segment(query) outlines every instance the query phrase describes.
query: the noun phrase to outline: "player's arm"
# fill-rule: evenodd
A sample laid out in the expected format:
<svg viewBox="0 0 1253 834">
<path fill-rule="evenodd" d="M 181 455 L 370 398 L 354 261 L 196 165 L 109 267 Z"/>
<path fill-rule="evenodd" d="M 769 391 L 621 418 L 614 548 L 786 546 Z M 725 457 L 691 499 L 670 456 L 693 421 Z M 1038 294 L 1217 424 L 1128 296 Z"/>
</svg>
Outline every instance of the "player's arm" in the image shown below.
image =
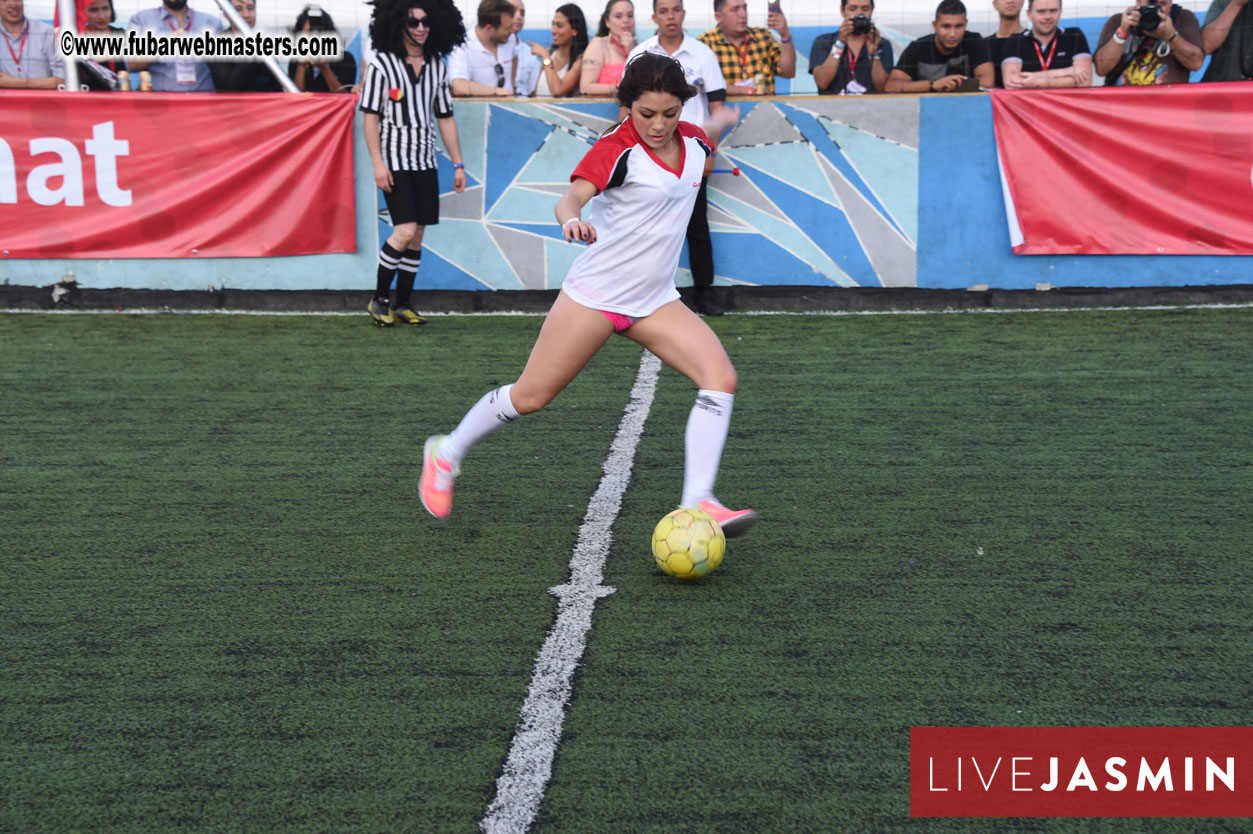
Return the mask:
<svg viewBox="0 0 1253 834">
<path fill-rule="evenodd" d="M 394 182 L 392 175 L 382 159 L 379 125 L 381 119 L 377 113 L 365 112 L 363 120 L 363 132 L 366 145 L 371 159 L 373 174 L 377 187 L 389 193 Z"/>
<path fill-rule="evenodd" d="M 454 192 L 459 193 L 464 191 L 466 184 L 466 176 L 462 162 L 458 128 L 453 117 L 451 115 L 444 117 L 438 117 L 437 122 L 443 144 L 451 160 L 455 166 L 463 166 L 454 168 Z"/>
<path fill-rule="evenodd" d="M 590 223 L 581 219 L 582 208 L 597 194 L 597 188 L 593 182 L 578 176 L 556 204 L 555 211 L 557 222 L 561 225 L 564 237 L 569 242 L 580 240 L 590 244 L 596 240 L 596 230 Z"/>
</svg>

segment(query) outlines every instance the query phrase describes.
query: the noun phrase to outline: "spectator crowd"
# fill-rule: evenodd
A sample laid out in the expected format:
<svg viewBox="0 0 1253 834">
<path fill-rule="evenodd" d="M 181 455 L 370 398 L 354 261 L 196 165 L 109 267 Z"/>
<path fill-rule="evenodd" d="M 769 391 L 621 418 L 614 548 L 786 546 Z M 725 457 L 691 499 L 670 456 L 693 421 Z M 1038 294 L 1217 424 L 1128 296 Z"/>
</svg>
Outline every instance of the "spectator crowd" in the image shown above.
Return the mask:
<svg viewBox="0 0 1253 834">
<path fill-rule="evenodd" d="M 1062 26 L 1064 0 L 992 0 L 999 19 L 997 30 L 986 37 L 969 30 L 963 0 L 942 0 L 936 8 L 931 33 L 907 44 L 898 57 L 874 21 L 875 0 L 840 0 L 841 26 L 813 40 L 808 67 L 819 94 L 911 93 L 1090 86 L 1098 75 L 1107 84 L 1141 85 L 1185 82 L 1213 56 L 1202 82 L 1253 79 L 1253 15 L 1248 0 L 1214 0 L 1203 20 L 1170 0 L 1133 6 L 1110 16 L 1093 46 L 1079 28 Z M 609 0 L 591 25 L 579 5 L 567 2 L 552 15 L 548 44 L 521 40 L 526 12 L 525 0 L 482 0 L 464 41 L 446 58 L 453 96 L 551 97 L 612 96 L 627 60 L 636 48 L 637 21 L 632 0 Z M 683 0 L 653 0 L 651 19 L 657 36 L 668 28 L 676 49 L 665 51 L 682 61 L 690 80 L 735 96 L 774 95 L 777 79 L 796 77 L 796 49 L 788 20 L 777 3 L 771 2 L 762 26 L 751 26 L 747 0 L 712 0 L 716 27 L 692 37 L 682 29 Z M 140 88 L 161 91 L 279 92 L 283 87 L 265 61 L 152 60 L 133 58 L 79 62 L 80 82 L 96 90 Z M 52 25 L 25 16 L 25 0 L 0 0 L 0 88 L 51 89 L 63 84 L 64 70 Z M 104 36 L 132 31 L 245 34 L 219 16 L 191 8 L 186 0 L 169 0 L 134 14 L 123 29 L 111 0 L 89 0 L 84 35 Z M 284 68 L 298 91 L 358 93 L 363 67 L 344 49 L 339 60 L 301 59 Z M 317 5 L 307 5 L 289 28 L 292 35 L 339 35 L 331 16 Z M 231 4 L 250 32 L 256 25 L 256 0 L 232 0 Z M 711 54 L 718 78 L 706 65 Z"/>
</svg>

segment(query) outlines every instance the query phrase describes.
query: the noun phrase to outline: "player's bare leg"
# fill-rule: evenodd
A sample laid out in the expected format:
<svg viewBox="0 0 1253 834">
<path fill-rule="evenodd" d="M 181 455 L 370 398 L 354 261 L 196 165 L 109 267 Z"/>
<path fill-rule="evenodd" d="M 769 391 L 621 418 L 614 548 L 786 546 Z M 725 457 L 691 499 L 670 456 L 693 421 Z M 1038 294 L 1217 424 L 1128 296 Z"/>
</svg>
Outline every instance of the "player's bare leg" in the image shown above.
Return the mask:
<svg viewBox="0 0 1253 834">
<path fill-rule="evenodd" d="M 512 387 L 511 398 L 519 413 L 526 414 L 539 410 L 548 404 L 577 376 L 613 333 L 613 326 L 605 316 L 572 300 L 564 292 L 560 292 L 548 314 L 522 373 Z"/>
<path fill-rule="evenodd" d="M 728 428 L 737 378 L 735 370 L 719 339 L 704 321 L 679 301 L 674 301 L 635 323 L 623 333 L 649 350 L 668 365 L 691 379 L 699 388 L 696 402 L 689 417 L 685 437 L 685 476 L 681 506 L 698 508 L 714 517 L 728 537 L 741 535 L 755 523 L 757 515 L 752 509 L 734 510 L 726 508 L 714 498 L 713 489 Z"/>
<path fill-rule="evenodd" d="M 537 411 L 553 400 L 586 365 L 612 334 L 613 326 L 602 314 L 576 303 L 562 292 L 558 297 L 545 320 L 522 375 L 516 382 L 488 392 L 471 408 L 451 435 L 429 437 L 425 444 L 420 489 L 421 500 L 425 508 L 438 518 L 446 518 L 451 514 L 453 482 L 459 473 L 462 458 L 475 444 L 500 427 L 521 415 Z"/>
</svg>

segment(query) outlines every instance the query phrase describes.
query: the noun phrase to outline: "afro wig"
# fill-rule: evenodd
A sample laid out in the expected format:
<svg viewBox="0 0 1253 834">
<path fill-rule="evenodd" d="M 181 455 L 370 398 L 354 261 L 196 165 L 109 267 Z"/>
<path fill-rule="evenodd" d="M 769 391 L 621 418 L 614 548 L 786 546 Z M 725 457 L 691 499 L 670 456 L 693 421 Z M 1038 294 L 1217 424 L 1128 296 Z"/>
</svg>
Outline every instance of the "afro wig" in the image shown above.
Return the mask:
<svg viewBox="0 0 1253 834">
<path fill-rule="evenodd" d="M 369 33 L 374 49 L 380 52 L 388 52 L 403 58 L 407 53 L 404 40 L 409 9 L 418 8 L 426 12 L 430 25 L 429 33 L 423 49 L 424 58 L 438 60 L 444 58 L 466 38 L 466 31 L 461 14 L 451 0 L 370 0 L 373 7 L 369 28 Z"/>
</svg>

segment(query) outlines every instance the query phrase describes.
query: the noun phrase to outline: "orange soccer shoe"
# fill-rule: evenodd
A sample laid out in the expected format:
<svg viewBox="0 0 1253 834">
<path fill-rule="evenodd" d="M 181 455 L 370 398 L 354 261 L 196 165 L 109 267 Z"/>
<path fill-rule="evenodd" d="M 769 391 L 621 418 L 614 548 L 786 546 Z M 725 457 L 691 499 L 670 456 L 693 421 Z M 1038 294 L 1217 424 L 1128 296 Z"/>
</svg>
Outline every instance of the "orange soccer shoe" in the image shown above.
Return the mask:
<svg viewBox="0 0 1253 834">
<path fill-rule="evenodd" d="M 459 471 L 448 461 L 438 456 L 438 448 L 445 435 L 436 435 L 428 438 L 424 445 L 423 463 L 420 480 L 420 498 L 425 509 L 437 518 L 444 519 L 450 517 L 452 506 L 453 482 Z"/>
<path fill-rule="evenodd" d="M 757 519 L 757 514 L 753 509 L 733 510 L 729 509 L 712 499 L 699 501 L 697 508 L 711 516 L 719 525 L 727 539 L 744 534 L 753 526 Z"/>
</svg>

